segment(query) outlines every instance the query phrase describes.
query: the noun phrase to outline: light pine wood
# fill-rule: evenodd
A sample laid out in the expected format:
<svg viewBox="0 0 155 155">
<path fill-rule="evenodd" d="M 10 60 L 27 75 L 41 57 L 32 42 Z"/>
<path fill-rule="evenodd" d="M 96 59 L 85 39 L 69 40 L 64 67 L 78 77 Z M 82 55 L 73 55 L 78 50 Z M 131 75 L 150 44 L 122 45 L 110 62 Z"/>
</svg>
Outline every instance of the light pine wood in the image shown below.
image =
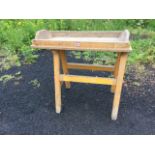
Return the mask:
<svg viewBox="0 0 155 155">
<path fill-rule="evenodd" d="M 118 69 L 120 61 L 120 55 L 122 54 L 118 53 L 117 56 L 117 57 L 114 69 L 114 78 L 116 78 L 118 74 Z M 115 91 L 115 85 L 112 85 L 111 88 L 111 92 L 114 93 Z"/>
<path fill-rule="evenodd" d="M 61 73 L 60 78 L 60 80 L 63 81 L 68 81 L 72 82 L 85 83 L 97 84 L 112 85 L 116 83 L 116 80 L 112 78 L 106 78 L 98 77 L 84 76 L 70 75 L 62 75 Z"/>
<path fill-rule="evenodd" d="M 78 32 L 74 31 L 58 32 L 53 32 L 44 30 L 42 31 L 38 31 L 36 34 L 35 40 L 34 38 L 32 41 L 32 47 L 35 48 L 46 48 L 58 50 L 87 50 L 108 51 L 112 51 L 119 52 L 124 51 L 128 52 L 131 51 L 131 48 L 129 40 L 129 34 L 128 30 L 122 31 L 111 31 L 103 32 L 105 31 L 91 32 Z"/>
<path fill-rule="evenodd" d="M 54 70 L 54 78 L 55 92 L 55 105 L 56 113 L 60 113 L 61 111 L 61 90 L 60 75 L 60 65 L 59 52 L 57 51 L 51 51 L 53 52 L 53 56 Z"/>
<path fill-rule="evenodd" d="M 117 41 L 121 43 L 123 42 L 119 39 L 114 37 L 105 38 L 104 36 L 104 38 L 100 37 L 83 37 L 85 38 L 81 37 L 54 37 L 49 39 L 51 40 L 49 41 L 61 41 L 59 42 L 63 41 L 67 41 L 78 42 L 117 42 Z"/>
<path fill-rule="evenodd" d="M 67 75 L 68 74 L 69 74 L 67 63 L 67 60 L 65 51 L 59 51 L 62 65 L 63 73 Z M 68 88 L 68 90 L 71 86 L 70 82 L 65 82 L 66 88 Z"/>
<path fill-rule="evenodd" d="M 114 71 L 114 67 L 112 66 L 106 66 L 102 65 L 90 64 L 76 63 L 67 63 L 67 67 L 70 69 L 76 69 L 85 70 L 98 71 L 102 71 L 113 72 Z"/>
<path fill-rule="evenodd" d="M 33 40 L 33 44 L 32 47 L 35 48 L 41 48 L 45 49 L 47 48 L 61 50 L 89 50 L 104 51 L 114 51 L 119 52 L 123 51 L 130 52 L 130 44 L 127 42 L 96 42 L 84 42 L 68 41 L 58 41 L 42 40 Z"/>
<path fill-rule="evenodd" d="M 31 47 L 36 48 L 53 50 L 54 75 L 55 97 L 55 105 L 56 113 L 61 113 L 61 84 L 65 81 L 66 88 L 70 88 L 70 82 L 88 83 L 93 84 L 98 84 L 111 85 L 111 90 L 114 94 L 113 104 L 111 116 L 112 120 L 116 120 L 117 118 L 119 107 L 122 88 L 123 83 L 123 79 L 127 57 L 128 52 L 132 50 L 129 40 L 130 34 L 128 30 L 122 31 L 96 31 L 98 32 L 93 31 L 89 32 L 90 31 L 81 32 L 83 31 L 64 31 L 54 32 L 45 30 L 41 30 L 36 33 L 35 39 L 33 39 Z M 92 65 L 84 64 L 72 63 L 68 63 L 65 54 L 65 50 L 83 51 L 87 51 L 87 50 L 96 52 L 97 51 L 103 52 L 105 51 L 116 52 L 118 55 L 115 66 Z M 91 70 L 94 71 L 102 71 L 113 72 L 115 78 L 111 78 L 95 77 L 87 76 L 69 75 L 69 69 Z M 60 58 L 61 58 L 63 73 L 65 74 L 60 74 Z"/>
<path fill-rule="evenodd" d="M 120 36 L 120 40 L 127 41 L 129 41 L 130 34 L 128 30 L 126 30 L 122 32 Z"/>
<path fill-rule="evenodd" d="M 112 111 L 112 115 L 111 116 L 112 120 L 116 120 L 117 118 L 118 112 L 120 101 L 121 94 L 122 88 L 123 80 L 125 69 L 127 57 L 127 53 L 121 53 L 120 58 L 118 69 L 118 74 L 116 80 L 116 86 L 114 96 Z"/>
<path fill-rule="evenodd" d="M 76 38 L 83 37 L 100 37 L 98 38 L 107 37 L 113 37 L 117 38 L 122 36 L 123 34 L 125 37 L 127 32 L 128 34 L 128 30 L 120 31 L 52 31 L 44 30 L 40 30 L 36 32 L 35 40 L 36 39 L 49 39 L 55 37 L 78 37 Z"/>
</svg>

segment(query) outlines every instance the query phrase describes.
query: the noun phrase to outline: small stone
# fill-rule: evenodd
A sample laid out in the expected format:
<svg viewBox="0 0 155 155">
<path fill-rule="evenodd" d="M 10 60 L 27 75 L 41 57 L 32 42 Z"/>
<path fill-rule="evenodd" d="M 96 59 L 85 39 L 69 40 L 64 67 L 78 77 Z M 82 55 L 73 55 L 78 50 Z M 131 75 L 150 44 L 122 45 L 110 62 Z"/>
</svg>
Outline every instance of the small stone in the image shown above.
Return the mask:
<svg viewBox="0 0 155 155">
<path fill-rule="evenodd" d="M 140 83 L 135 81 L 134 83 L 133 81 L 133 85 L 138 86 L 140 86 Z"/>
</svg>

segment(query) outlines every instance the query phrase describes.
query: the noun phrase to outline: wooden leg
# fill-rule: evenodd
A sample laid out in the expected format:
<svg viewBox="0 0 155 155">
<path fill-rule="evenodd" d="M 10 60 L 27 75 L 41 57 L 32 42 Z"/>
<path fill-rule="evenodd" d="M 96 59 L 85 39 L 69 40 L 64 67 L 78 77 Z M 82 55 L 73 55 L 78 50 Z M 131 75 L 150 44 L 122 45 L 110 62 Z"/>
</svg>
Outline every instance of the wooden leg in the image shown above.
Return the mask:
<svg viewBox="0 0 155 155">
<path fill-rule="evenodd" d="M 55 105 L 56 113 L 60 113 L 61 111 L 61 90 L 60 75 L 60 65 L 59 52 L 57 51 L 53 51 L 53 56 L 54 70 L 54 77 L 55 91 Z"/>
<path fill-rule="evenodd" d="M 120 61 L 118 67 L 118 74 L 116 78 L 116 86 L 114 94 L 114 97 L 112 110 L 112 114 L 111 116 L 112 120 L 116 120 L 117 118 L 118 112 L 120 101 L 121 94 L 122 88 L 123 80 L 125 69 L 127 57 L 127 53 L 121 53 L 120 56 Z"/>
<path fill-rule="evenodd" d="M 63 73 L 67 75 L 69 72 L 68 71 L 67 64 L 67 60 L 66 56 L 65 51 L 60 51 L 60 56 L 62 65 Z M 65 82 L 66 88 L 68 88 L 68 90 L 71 86 L 70 82 Z"/>
<path fill-rule="evenodd" d="M 117 78 L 118 73 L 118 69 L 120 61 L 120 53 L 118 53 L 117 58 L 114 69 L 114 78 Z M 115 91 L 115 89 L 116 85 L 112 85 L 111 88 L 111 92 L 114 93 Z"/>
</svg>

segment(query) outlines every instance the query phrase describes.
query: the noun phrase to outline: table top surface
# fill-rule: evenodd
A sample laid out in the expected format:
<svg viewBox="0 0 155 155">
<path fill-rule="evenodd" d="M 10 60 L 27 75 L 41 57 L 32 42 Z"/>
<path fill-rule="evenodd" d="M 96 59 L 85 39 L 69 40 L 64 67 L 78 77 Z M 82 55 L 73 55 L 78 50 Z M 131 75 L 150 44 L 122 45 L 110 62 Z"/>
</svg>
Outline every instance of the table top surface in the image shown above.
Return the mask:
<svg viewBox="0 0 155 155">
<path fill-rule="evenodd" d="M 34 48 L 62 50 L 79 50 L 102 51 L 125 52 L 127 52 L 131 51 L 131 47 L 130 43 L 129 38 L 130 35 L 128 30 L 120 31 L 53 31 L 41 30 L 36 33 L 35 39 L 32 40 L 32 47 Z"/>
</svg>

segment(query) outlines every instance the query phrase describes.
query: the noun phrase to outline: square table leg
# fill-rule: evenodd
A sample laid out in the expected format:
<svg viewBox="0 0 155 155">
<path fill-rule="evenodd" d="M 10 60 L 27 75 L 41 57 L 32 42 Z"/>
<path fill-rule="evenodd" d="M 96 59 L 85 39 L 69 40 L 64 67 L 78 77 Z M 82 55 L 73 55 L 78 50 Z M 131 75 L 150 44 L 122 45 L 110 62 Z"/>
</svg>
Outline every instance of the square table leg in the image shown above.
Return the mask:
<svg viewBox="0 0 155 155">
<path fill-rule="evenodd" d="M 120 53 L 120 59 L 118 65 L 118 71 L 116 79 L 116 84 L 114 94 L 114 98 L 113 103 L 112 112 L 111 116 L 112 120 L 116 120 L 117 118 L 119 108 L 121 93 L 122 89 L 123 79 L 125 71 L 125 69 L 127 58 L 127 53 Z"/>
<path fill-rule="evenodd" d="M 120 54 L 122 53 L 118 53 L 117 56 L 116 62 L 114 68 L 114 78 L 116 78 L 118 74 L 118 69 L 120 61 Z M 112 85 L 111 88 L 111 92 L 114 93 L 115 91 L 116 85 Z"/>
<path fill-rule="evenodd" d="M 67 60 L 65 51 L 60 51 L 60 55 L 61 61 L 63 72 L 65 74 L 69 74 L 68 68 L 67 65 Z M 66 88 L 68 88 L 68 90 L 71 86 L 70 82 L 65 82 Z"/>
<path fill-rule="evenodd" d="M 60 113 L 61 111 L 61 89 L 60 74 L 60 63 L 59 52 L 57 51 L 52 51 L 53 53 L 53 58 L 54 72 L 54 78 L 55 92 L 55 107 L 56 113 Z"/>
</svg>

